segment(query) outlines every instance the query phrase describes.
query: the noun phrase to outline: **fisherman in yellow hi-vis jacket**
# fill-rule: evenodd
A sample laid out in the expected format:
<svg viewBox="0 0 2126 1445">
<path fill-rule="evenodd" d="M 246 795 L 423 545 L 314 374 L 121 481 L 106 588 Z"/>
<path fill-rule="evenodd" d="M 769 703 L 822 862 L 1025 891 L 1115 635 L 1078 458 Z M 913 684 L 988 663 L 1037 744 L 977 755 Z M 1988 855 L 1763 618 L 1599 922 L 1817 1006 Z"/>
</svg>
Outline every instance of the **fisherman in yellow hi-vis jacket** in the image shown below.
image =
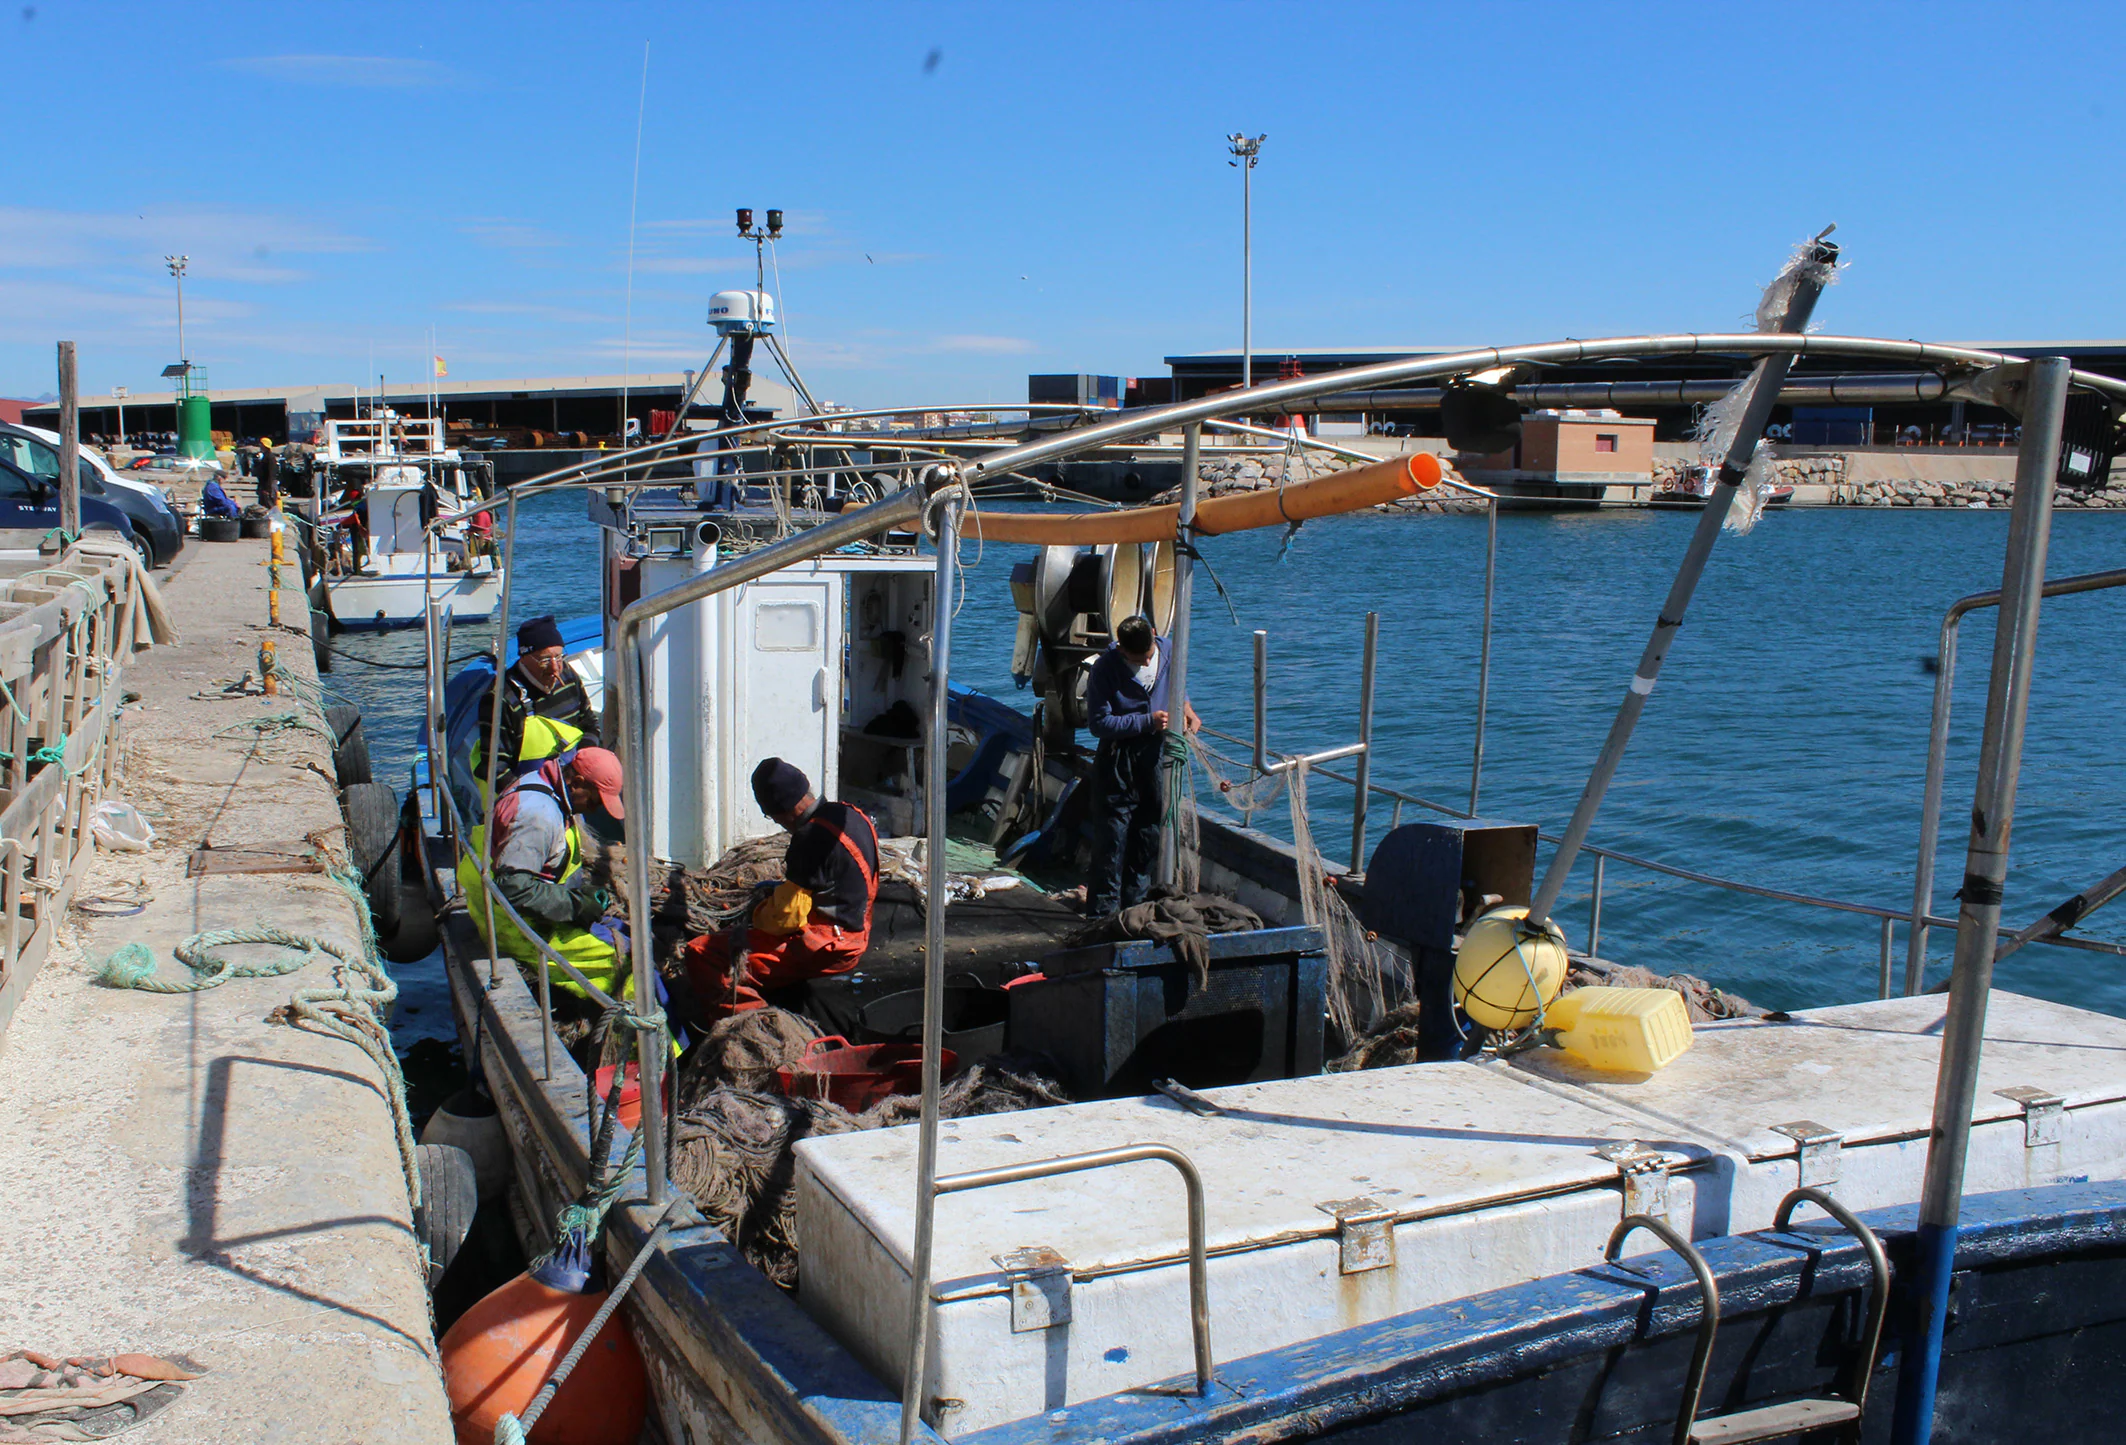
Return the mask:
<svg viewBox="0 0 2126 1445">
<path fill-rule="evenodd" d="M 487 824 L 473 829 L 469 847 L 483 851 L 498 894 L 558 953 L 608 996 L 618 996 L 629 945 L 624 923 L 606 917 L 609 900 L 585 867 L 581 813 L 598 805 L 616 819 L 622 818 L 622 773 L 618 757 L 605 749 L 577 746 L 581 735 L 573 728 L 535 715 L 527 719 L 516 773 L 503 784 Z M 525 964 L 546 964 L 554 988 L 587 999 L 583 989 L 559 967 L 552 964 L 506 915 L 491 920 L 477 871 L 470 858 L 461 858 L 457 874 L 475 926 L 503 952 Z"/>
</svg>

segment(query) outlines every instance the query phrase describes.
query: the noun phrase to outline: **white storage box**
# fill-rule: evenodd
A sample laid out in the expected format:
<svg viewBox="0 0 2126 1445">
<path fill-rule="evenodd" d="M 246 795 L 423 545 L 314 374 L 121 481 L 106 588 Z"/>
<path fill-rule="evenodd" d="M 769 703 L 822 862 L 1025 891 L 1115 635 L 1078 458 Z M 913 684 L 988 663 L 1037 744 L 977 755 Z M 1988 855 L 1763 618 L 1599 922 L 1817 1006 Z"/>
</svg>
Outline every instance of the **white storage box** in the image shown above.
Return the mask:
<svg viewBox="0 0 2126 1445">
<path fill-rule="evenodd" d="M 1635 1082 L 1594 1074 L 1555 1052 L 1533 1051 L 1505 1064 L 1430 1064 L 1212 1090 L 1225 1114 L 1200 1118 L 1161 1098 L 1120 1100 L 947 1122 L 941 1131 L 940 1175 L 1148 1142 L 1170 1144 L 1193 1160 L 1204 1180 L 1209 1233 L 1212 1342 L 1216 1360 L 1230 1360 L 1516 1282 L 1594 1265 L 1627 1203 L 1619 1152 L 1672 1167 L 1630 1176 L 1631 1208 L 1666 1213 L 1695 1238 L 1768 1227 L 1780 1198 L 1808 1176 L 1857 1209 L 1917 1201 L 1923 1176 L 1945 1000 L 1932 996 L 1817 1010 L 1780 1023 L 1740 1021 L 1698 1027 L 1692 1049 L 1660 1074 Z M 1183 1185 L 1170 1164 L 1143 1163 L 943 1196 L 937 1206 L 934 1332 L 924 1414 L 952 1434 L 1192 1372 Z M 1966 1192 L 2126 1176 L 2126 1021 L 1996 991 L 1992 1002 Z M 917 1131 L 910 1127 L 805 1140 L 797 1149 L 801 1303 L 884 1380 L 899 1383 L 904 1357 Z M 1015 1294 L 1000 1256 L 1045 1247 L 1065 1267 Z M 1341 1225 L 1333 1211 L 1356 1200 L 1378 1205 Z"/>
<path fill-rule="evenodd" d="M 1451 1062 L 1212 1090 L 1225 1115 L 1198 1117 L 1157 1096 L 947 1122 L 941 1133 L 941 1175 L 1146 1141 L 1170 1144 L 1191 1158 L 1205 1182 L 1213 1348 L 1218 1359 L 1237 1358 L 1439 1302 L 1593 1263 L 1621 1213 L 1618 1165 L 1596 1151 L 1647 1137 L 1646 1122 L 1593 1100 L 1564 1099 L 1500 1070 Z M 1144 1162 L 944 1196 L 938 1201 L 934 1279 L 937 1309 L 926 1414 L 949 1433 L 970 1430 L 1192 1371 L 1184 1186 L 1170 1164 Z M 908 1127 L 807 1140 L 797 1148 L 801 1299 L 806 1308 L 884 1380 L 899 1382 L 904 1364 L 916 1131 Z M 1046 1246 L 1068 1263 L 1068 1284 L 1051 1279 L 1043 1306 L 1069 1319 L 1040 1328 L 1023 1305 L 1015 1330 L 1011 1279 L 997 1257 Z M 1340 1227 L 1333 1207 L 1370 1199 L 1387 1220 Z M 1676 1218 L 1691 1220 L 1699 1178 L 1684 1175 L 1669 1186 Z M 1709 1152 L 1675 1142 L 1677 1164 Z M 1724 1211 L 1725 1185 L 1710 1191 Z"/>
<path fill-rule="evenodd" d="M 1557 1051 L 1537 1050 L 1514 1059 L 1515 1069 L 1640 1116 L 1646 1129 L 1681 1129 L 1697 1142 L 1738 1160 L 1727 1220 L 1713 1232 L 1738 1233 L 1769 1228 L 1783 1195 L 1802 1183 L 1827 1185 L 1841 1202 L 1858 1211 L 1916 1202 L 1921 1194 L 1947 1000 L 1944 994 L 1810 1010 L 1781 1025 L 1731 1021 L 1697 1026 L 1692 1048 L 1667 1068 L 1642 1081 L 1625 1081 L 1589 1070 Z M 2126 1021 L 1996 989 L 1991 996 L 1964 1185 L 1968 1194 L 2126 1176 Z"/>
</svg>

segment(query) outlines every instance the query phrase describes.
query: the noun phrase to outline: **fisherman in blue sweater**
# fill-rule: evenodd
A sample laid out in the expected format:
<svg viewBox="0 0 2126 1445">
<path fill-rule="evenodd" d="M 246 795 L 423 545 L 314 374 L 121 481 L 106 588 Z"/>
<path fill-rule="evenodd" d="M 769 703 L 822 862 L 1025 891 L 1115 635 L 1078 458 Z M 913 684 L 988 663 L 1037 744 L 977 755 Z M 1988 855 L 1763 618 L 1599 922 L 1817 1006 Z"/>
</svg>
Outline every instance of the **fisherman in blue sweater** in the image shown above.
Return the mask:
<svg viewBox="0 0 2126 1445">
<path fill-rule="evenodd" d="M 1093 858 L 1086 908 L 1089 917 L 1105 917 L 1144 901 L 1158 853 L 1163 802 L 1161 775 L 1163 736 L 1168 727 L 1168 649 L 1144 616 L 1131 616 L 1117 626 L 1114 643 L 1093 663 L 1087 686 L 1088 727 L 1099 741 L 1094 761 Z M 1192 734 L 1201 727 L 1197 716 L 1184 700 L 1186 730 Z"/>
</svg>

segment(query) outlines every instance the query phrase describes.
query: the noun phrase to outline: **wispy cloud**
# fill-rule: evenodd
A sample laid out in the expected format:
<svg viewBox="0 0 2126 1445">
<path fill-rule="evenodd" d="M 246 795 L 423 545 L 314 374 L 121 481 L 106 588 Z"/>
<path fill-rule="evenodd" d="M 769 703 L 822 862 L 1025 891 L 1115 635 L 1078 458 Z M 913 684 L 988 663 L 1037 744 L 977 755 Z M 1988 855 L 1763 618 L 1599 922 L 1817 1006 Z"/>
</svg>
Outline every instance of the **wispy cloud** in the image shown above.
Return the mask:
<svg viewBox="0 0 2126 1445">
<path fill-rule="evenodd" d="M 457 221 L 456 226 L 461 233 L 484 245 L 513 250 L 540 250 L 557 248 L 567 244 L 565 238 L 533 222 L 512 217 L 469 217 Z"/>
<path fill-rule="evenodd" d="M 419 58 L 330 54 L 288 54 L 225 58 L 220 63 L 223 68 L 291 83 L 377 89 L 404 89 L 440 85 L 453 78 L 453 71 L 438 62 Z"/>
<path fill-rule="evenodd" d="M 737 274 L 751 272 L 750 260 L 742 261 L 732 258 L 676 256 L 645 256 L 638 254 L 634 266 L 637 273 L 678 275 Z"/>
<path fill-rule="evenodd" d="M 1037 344 L 1027 338 L 965 334 L 937 336 L 926 349 L 936 352 L 952 352 L 997 355 L 1014 355 L 1031 353 L 1038 350 Z"/>
</svg>

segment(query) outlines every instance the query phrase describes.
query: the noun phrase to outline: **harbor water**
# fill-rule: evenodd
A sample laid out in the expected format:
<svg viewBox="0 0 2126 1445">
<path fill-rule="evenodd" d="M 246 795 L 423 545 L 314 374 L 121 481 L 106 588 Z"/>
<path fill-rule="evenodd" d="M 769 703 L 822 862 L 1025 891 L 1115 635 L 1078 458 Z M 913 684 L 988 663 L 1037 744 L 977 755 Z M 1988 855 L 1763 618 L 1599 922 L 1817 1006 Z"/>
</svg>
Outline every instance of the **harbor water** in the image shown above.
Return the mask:
<svg viewBox="0 0 2126 1445">
<path fill-rule="evenodd" d="M 1775 512 L 1747 536 L 1724 535 L 1591 837 L 1598 844 L 1752 884 L 1899 909 L 1909 909 L 1939 624 L 1953 599 L 2000 585 L 2006 511 L 1834 510 Z M 1269 632 L 1269 744 L 1296 753 L 1356 739 L 1363 613 L 1381 613 L 1373 781 L 1460 808 L 1468 803 L 1486 542 L 1483 517 L 1366 515 L 1311 522 L 1290 539 L 1262 532 L 1205 539 L 1203 557 L 1231 599 L 1232 614 L 1199 568 L 1190 693 L 1210 726 L 1243 735 L 1252 727 L 1252 629 Z M 1502 516 L 1482 816 L 1561 830 L 1637 660 L 1696 515 L 1638 511 Z M 2124 691 L 2114 653 L 2126 597 L 2102 592 L 2045 603 L 2004 919 L 2019 927 L 2120 866 L 2122 797 L 2107 735 Z M 1745 896 L 1612 863 L 1605 878 L 1600 951 L 1614 960 L 1704 976 L 1767 1007 L 1808 1007 L 1875 996 L 1881 931 L 1876 919 Z M 581 615 L 597 608 L 597 538 L 578 492 L 522 503 L 511 615 Z M 419 663 L 420 635 L 341 635 L 333 685 L 363 705 L 377 777 L 403 790 L 420 715 L 420 674 L 354 662 Z M 1030 549 L 970 544 L 953 649 L 956 679 L 1027 707 L 1007 672 L 1014 624 L 1008 569 Z M 1954 915 L 1995 617 L 1988 608 L 1964 621 L 1934 912 Z M 2031 946 L 2002 963 L 1999 987 L 2126 1015 L 2126 967 L 2106 955 Z M 2054 521 L 2049 576 L 2114 567 L 2126 545 L 2126 516 L 2067 512 Z M 438 963 L 400 967 L 409 1006 L 395 1025 L 401 1044 L 451 1033 Z M 1317 777 L 1310 791 L 1313 834 L 1333 861 L 1348 857 L 1351 789 Z M 1576 947 L 1586 942 L 1592 861 L 1583 859 L 1558 914 Z M 453 650 L 462 656 L 491 644 L 487 626 L 459 629 Z M 1944 976 L 1952 938 L 1935 930 L 1930 979 Z M 2096 938 L 2126 938 L 2101 912 L 2079 931 Z M 1289 836 L 1282 801 L 1257 823 Z M 1388 805 L 1374 802 L 1372 839 L 1388 825 Z M 1906 938 L 1899 927 L 1893 957 L 1901 986 Z"/>
</svg>

